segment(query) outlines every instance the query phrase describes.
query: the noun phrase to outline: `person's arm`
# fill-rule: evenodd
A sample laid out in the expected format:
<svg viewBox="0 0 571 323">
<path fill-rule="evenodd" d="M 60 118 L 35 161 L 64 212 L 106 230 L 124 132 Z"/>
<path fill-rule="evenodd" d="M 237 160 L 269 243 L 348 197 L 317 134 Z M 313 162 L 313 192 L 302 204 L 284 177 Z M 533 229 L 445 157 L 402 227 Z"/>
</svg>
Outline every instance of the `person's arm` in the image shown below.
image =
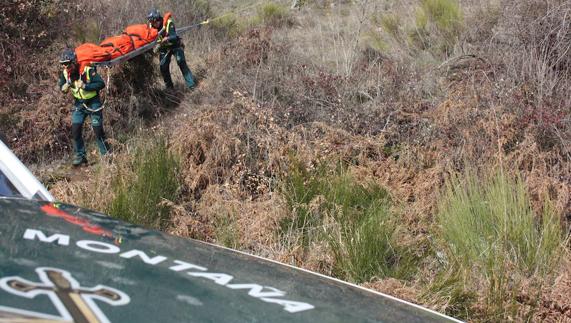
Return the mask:
<svg viewBox="0 0 571 323">
<path fill-rule="evenodd" d="M 174 43 L 177 41 L 178 37 L 175 26 L 174 22 L 171 19 L 171 22 L 169 26 L 169 30 L 167 30 L 167 34 L 166 41 L 170 43 Z"/>
<path fill-rule="evenodd" d="M 85 84 L 84 90 L 89 91 L 98 91 L 104 88 L 105 87 L 105 83 L 104 81 L 98 73 L 93 69 L 89 72 L 90 74 L 90 82 Z"/>
</svg>

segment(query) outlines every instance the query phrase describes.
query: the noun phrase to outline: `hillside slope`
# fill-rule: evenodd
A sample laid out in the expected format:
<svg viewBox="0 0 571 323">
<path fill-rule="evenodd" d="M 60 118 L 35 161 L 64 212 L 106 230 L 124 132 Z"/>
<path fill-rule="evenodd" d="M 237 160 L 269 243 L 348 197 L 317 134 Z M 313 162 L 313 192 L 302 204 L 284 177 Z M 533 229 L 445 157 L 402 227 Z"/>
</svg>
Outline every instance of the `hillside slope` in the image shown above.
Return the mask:
<svg viewBox="0 0 571 323">
<path fill-rule="evenodd" d="M 298 9 L 289 9 L 290 2 L 235 2 L 231 8 L 226 2 L 163 1 L 160 8 L 174 10 L 179 27 L 208 17 L 215 18 L 207 27 L 184 36 L 187 61 L 201 81 L 196 91 L 184 91 L 176 63 L 170 68 L 178 88 L 174 93 L 163 91 L 155 59 L 149 55 L 111 71 L 106 122 L 115 150 L 113 157 L 76 171 L 62 165 L 69 152 L 69 100 L 53 88 L 58 67 L 47 63 L 43 74 L 13 73 L 2 83 L 12 96 L 3 99 L 0 124 L 20 157 L 36 164 L 37 172 L 57 198 L 180 235 L 210 241 L 313 270 L 374 288 L 470 321 L 571 321 L 568 235 L 571 222 L 571 100 L 567 93 L 571 79 L 569 3 L 564 1 L 485 1 L 422 0 L 418 1 L 304 1 Z M 69 28 L 51 36 L 56 42 L 21 45 L 40 56 L 38 62 L 54 61 L 66 41 L 82 42 L 91 37 L 100 38 L 142 18 L 152 3 L 138 0 L 135 12 L 127 12 L 127 5 L 95 1 L 80 12 L 69 11 Z M 58 1 L 18 1 L 34 5 L 11 8 L 15 12 L 57 7 Z M 23 71 L 27 62 L 14 61 Z M 11 59 L 4 54 L 1 66 Z"/>
</svg>

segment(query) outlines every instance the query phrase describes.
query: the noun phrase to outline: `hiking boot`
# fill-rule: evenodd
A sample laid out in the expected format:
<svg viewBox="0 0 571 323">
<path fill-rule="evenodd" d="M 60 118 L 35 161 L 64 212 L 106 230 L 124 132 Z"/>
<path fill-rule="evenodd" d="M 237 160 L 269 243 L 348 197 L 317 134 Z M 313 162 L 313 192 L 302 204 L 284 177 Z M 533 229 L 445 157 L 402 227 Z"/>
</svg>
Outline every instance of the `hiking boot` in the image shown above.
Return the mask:
<svg viewBox="0 0 571 323">
<path fill-rule="evenodd" d="M 72 165 L 75 167 L 81 166 L 83 164 L 87 164 L 87 160 L 85 156 L 77 156 L 73 158 Z"/>
</svg>

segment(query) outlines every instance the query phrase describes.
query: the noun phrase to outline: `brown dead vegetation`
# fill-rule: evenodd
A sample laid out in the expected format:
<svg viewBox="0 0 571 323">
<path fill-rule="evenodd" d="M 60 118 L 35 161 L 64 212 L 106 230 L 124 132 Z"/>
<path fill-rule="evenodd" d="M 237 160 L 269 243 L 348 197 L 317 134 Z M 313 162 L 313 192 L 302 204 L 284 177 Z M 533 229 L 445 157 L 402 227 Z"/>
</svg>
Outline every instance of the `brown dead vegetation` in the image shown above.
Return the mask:
<svg viewBox="0 0 571 323">
<path fill-rule="evenodd" d="M 327 27 L 329 16 L 346 16 L 338 7 L 318 6 L 326 21 L 321 25 L 309 6 L 295 14 L 295 24 L 286 27 L 258 26 L 232 37 L 223 25 L 214 31 L 205 31 L 188 40 L 192 51 L 203 51 L 203 57 L 187 58 L 193 67 L 199 64 L 204 79 L 194 94 L 180 93 L 170 101 L 155 85 L 157 75 L 147 76 L 141 84 L 137 76 L 156 73 L 147 60 L 113 71 L 106 114 L 108 124 L 118 134 L 142 126 L 142 133 L 152 132 L 138 120 L 162 120 L 152 130 L 170 136 L 171 150 L 181 157 L 181 198 L 164 202 L 172 205 L 170 233 L 222 244 L 331 275 L 335 260 L 323 243 L 313 242 L 305 249 L 277 234 L 281 220 L 292 216 L 280 191 L 281 180 L 290 171 L 292 154 L 310 168 L 322 162 L 342 162 L 359 182 L 374 182 L 388 189 L 406 229 L 399 238 L 404 245 L 415 245 L 417 254 L 428 255 L 420 264 L 419 273 L 407 281 L 388 277 L 370 280 L 365 286 L 448 312 L 455 304 L 424 298 L 427 286 L 436 278 L 438 257 L 429 252 L 441 188 L 449 176 L 471 167 L 482 169 L 502 168 L 507 173 L 521 175 L 538 212 L 550 198 L 567 229 L 571 220 L 571 103 L 568 91 L 571 80 L 569 55 L 571 10 L 567 1 L 496 1 L 480 6 L 466 4 L 466 24 L 454 47 L 448 43 L 446 50 L 412 48 L 409 42 L 390 42 L 392 47 L 384 51 L 364 43 L 358 43 L 345 65 L 352 68 L 331 68 L 326 56 L 314 57 L 318 44 L 301 53 L 299 47 L 332 31 L 306 32 L 312 26 Z M 20 101 L 12 97 L 0 114 L 0 126 L 13 143 L 16 153 L 27 161 L 49 160 L 69 149 L 69 101 L 54 89 L 57 66 L 48 67 L 40 80 L 21 92 L 15 88 L 24 77 L 9 85 Z M 50 189 L 60 200 L 100 210 L 107 210 L 113 198 L 113 177 L 129 173 L 132 140 L 117 139 L 113 163 L 105 161 L 81 173 L 84 180 L 54 178 Z M 569 262 L 546 279 L 539 303 L 535 298 L 537 290 L 522 290 L 515 300 L 522 313 L 539 304 L 532 316 L 532 321 L 569 321 Z M 481 298 L 473 305 L 470 320 L 491 321 L 484 316 L 486 300 Z M 130 18 L 104 15 L 109 27 L 125 22 Z M 58 51 L 48 47 L 41 62 L 53 59 Z M 338 46 L 346 35 L 340 32 L 328 40 Z M 329 51 L 346 49 L 330 46 Z M 405 29 L 397 31 L 406 39 Z"/>
</svg>

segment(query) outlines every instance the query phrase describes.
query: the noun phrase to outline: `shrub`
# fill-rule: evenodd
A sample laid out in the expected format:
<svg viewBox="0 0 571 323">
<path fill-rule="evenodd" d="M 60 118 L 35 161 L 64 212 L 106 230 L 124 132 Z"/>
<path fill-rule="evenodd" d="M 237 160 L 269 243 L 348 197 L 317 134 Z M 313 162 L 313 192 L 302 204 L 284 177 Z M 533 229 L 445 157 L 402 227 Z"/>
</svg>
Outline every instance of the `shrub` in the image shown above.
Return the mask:
<svg viewBox="0 0 571 323">
<path fill-rule="evenodd" d="M 286 25 L 291 23 L 289 13 L 287 8 L 281 5 L 270 2 L 258 7 L 256 16 L 254 19 L 254 24 L 262 23 L 270 26 L 279 27 Z"/>
<path fill-rule="evenodd" d="M 132 163 L 133 178 L 127 174 L 119 173 L 114 184 L 114 190 L 115 196 L 107 212 L 117 218 L 133 223 L 155 228 L 165 228 L 169 219 L 170 207 L 168 202 L 176 200 L 179 187 L 178 173 L 179 169 L 179 159 L 169 151 L 166 138 L 160 137 L 151 141 L 149 145 L 138 148 Z"/>
<path fill-rule="evenodd" d="M 102 31 L 97 21 L 93 18 L 88 18 L 84 23 L 80 24 L 74 24 L 72 29 L 74 37 L 76 41 L 77 45 L 88 42 L 98 44 L 102 39 Z"/>
<path fill-rule="evenodd" d="M 241 21 L 236 14 L 230 13 L 212 20 L 210 23 L 210 28 L 214 30 L 215 36 L 219 38 L 224 38 L 226 37 L 231 38 L 235 38 L 245 30 L 245 26 L 239 21 Z"/>
<path fill-rule="evenodd" d="M 462 10 L 461 12 L 460 6 L 457 0 L 423 0 L 420 8 L 424 14 L 428 17 L 431 22 L 435 24 L 438 30 L 444 33 L 452 35 L 457 35 L 461 27 L 463 19 Z"/>
<path fill-rule="evenodd" d="M 455 176 L 448 183 L 438 213 L 437 220 L 439 227 L 437 234 L 440 238 L 440 247 L 445 253 L 448 264 L 453 266 L 460 277 L 454 282 L 472 292 L 480 290 L 486 301 L 486 312 L 497 320 L 504 320 L 511 316 L 518 314 L 513 304 L 524 281 L 528 280 L 540 284 L 534 289 L 539 293 L 542 281 L 549 275 L 558 263 L 563 242 L 563 232 L 556 213 L 547 201 L 538 221 L 535 215 L 528 194 L 521 178 L 511 178 L 500 172 L 487 179 L 481 180 L 473 172 L 467 172 L 465 176 Z"/>
<path fill-rule="evenodd" d="M 448 54 L 457 42 L 460 35 L 463 29 L 463 13 L 457 0 L 423 0 L 417 10 L 415 20 L 415 28 L 409 32 L 410 42 L 416 47 L 423 49 L 431 49 Z"/>
</svg>

